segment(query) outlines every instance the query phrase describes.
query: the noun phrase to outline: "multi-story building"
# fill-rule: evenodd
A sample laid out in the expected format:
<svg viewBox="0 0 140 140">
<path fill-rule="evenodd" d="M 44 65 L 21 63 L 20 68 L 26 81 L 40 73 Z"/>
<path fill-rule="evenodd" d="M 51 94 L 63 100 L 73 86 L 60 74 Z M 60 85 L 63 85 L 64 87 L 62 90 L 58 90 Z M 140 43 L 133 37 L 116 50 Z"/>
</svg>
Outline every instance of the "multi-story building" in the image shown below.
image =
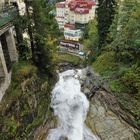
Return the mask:
<svg viewBox="0 0 140 140">
<path fill-rule="evenodd" d="M 0 11 L 2 9 L 5 3 L 5 1 L 4 0 L 0 0 Z"/>
<path fill-rule="evenodd" d="M 64 28 L 65 23 L 75 24 L 76 23 L 82 24 L 86 24 L 91 20 L 93 20 L 95 16 L 96 2 L 93 0 L 67 0 L 64 2 L 58 2 L 56 5 L 56 19 L 59 25 L 59 28 L 62 29 Z"/>
<path fill-rule="evenodd" d="M 65 24 L 65 2 L 60 2 L 56 4 L 56 19 L 60 29 L 63 29 Z"/>
<path fill-rule="evenodd" d="M 76 30 L 72 29 L 64 29 L 64 36 L 66 40 L 79 41 L 82 36 L 82 31 L 79 29 L 74 29 Z"/>
</svg>

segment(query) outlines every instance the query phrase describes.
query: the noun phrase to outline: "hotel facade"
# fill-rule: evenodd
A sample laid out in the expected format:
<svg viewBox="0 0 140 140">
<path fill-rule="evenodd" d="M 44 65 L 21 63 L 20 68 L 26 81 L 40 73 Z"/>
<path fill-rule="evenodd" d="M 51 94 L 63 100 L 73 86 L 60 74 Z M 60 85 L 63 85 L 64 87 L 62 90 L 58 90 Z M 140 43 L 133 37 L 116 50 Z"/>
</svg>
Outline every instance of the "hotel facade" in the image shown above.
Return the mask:
<svg viewBox="0 0 140 140">
<path fill-rule="evenodd" d="M 77 23 L 82 24 L 86 24 L 91 20 L 93 20 L 95 16 L 96 2 L 93 0 L 67 0 L 63 2 L 58 2 L 56 5 L 56 19 L 58 23 L 60 29 L 64 29 L 64 25 L 68 23 L 71 24 L 75 24 Z"/>
</svg>

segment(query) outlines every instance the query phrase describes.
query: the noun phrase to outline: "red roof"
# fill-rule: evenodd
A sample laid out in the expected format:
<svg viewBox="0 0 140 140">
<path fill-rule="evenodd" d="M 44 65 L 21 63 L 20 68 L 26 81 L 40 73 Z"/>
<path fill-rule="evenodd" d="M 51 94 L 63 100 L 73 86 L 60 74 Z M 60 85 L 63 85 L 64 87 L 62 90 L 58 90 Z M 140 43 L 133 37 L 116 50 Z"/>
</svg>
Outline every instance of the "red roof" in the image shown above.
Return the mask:
<svg viewBox="0 0 140 140">
<path fill-rule="evenodd" d="M 94 1 L 92 0 L 72 0 L 68 5 L 71 11 L 73 11 L 80 14 L 85 14 L 89 13 L 89 10 L 93 7 L 91 6 L 95 6 L 96 5 Z"/>
<path fill-rule="evenodd" d="M 65 8 L 65 2 L 58 2 L 57 4 L 56 2 L 56 7 L 59 8 Z"/>
<path fill-rule="evenodd" d="M 74 29 L 75 27 L 75 25 L 71 24 L 65 24 L 64 27 L 67 28 Z"/>
<path fill-rule="evenodd" d="M 89 9 L 87 8 L 76 8 L 75 11 L 75 13 L 84 14 L 88 14 L 89 13 Z"/>
<path fill-rule="evenodd" d="M 96 3 L 92 0 L 71 0 L 68 4 L 68 8 L 69 6 L 70 10 L 76 12 L 74 13 L 84 14 L 88 14 L 90 9 L 93 8 L 91 7 L 96 5 Z M 56 5 L 57 8 L 65 8 L 66 3 L 64 2 L 58 2 Z"/>
</svg>

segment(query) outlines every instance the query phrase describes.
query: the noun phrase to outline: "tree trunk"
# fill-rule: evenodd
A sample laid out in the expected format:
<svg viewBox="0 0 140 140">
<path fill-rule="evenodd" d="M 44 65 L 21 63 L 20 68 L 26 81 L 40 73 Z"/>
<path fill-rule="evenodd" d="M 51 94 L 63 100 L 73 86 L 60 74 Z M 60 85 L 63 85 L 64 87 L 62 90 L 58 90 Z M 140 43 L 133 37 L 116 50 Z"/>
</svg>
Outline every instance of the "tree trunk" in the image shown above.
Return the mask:
<svg viewBox="0 0 140 140">
<path fill-rule="evenodd" d="M 32 59 L 34 63 L 35 58 L 35 54 L 34 47 L 35 47 L 33 35 L 31 24 L 29 24 L 28 27 L 28 32 L 30 39 L 31 47 L 32 55 Z M 28 0 L 25 0 L 26 9 L 26 13 L 29 20 L 30 20 L 30 18 L 29 5 Z"/>
</svg>

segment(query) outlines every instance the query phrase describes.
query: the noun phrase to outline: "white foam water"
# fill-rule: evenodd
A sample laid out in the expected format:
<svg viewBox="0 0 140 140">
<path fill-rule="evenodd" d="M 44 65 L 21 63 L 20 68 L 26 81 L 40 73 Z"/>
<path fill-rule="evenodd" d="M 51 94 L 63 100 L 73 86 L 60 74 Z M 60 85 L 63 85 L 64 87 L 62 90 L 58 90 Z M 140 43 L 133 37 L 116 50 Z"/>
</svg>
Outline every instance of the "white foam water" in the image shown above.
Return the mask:
<svg viewBox="0 0 140 140">
<path fill-rule="evenodd" d="M 84 123 L 89 107 L 89 102 L 86 97 L 81 91 L 81 87 L 78 77 L 82 76 L 82 70 L 69 70 L 59 74 L 59 80 L 56 84 L 52 92 L 51 105 L 54 111 L 54 113 L 58 118 L 58 127 L 49 131 L 49 136 L 48 134 L 47 140 L 99 140 L 99 138 L 92 134 L 92 132 L 88 129 Z"/>
</svg>

